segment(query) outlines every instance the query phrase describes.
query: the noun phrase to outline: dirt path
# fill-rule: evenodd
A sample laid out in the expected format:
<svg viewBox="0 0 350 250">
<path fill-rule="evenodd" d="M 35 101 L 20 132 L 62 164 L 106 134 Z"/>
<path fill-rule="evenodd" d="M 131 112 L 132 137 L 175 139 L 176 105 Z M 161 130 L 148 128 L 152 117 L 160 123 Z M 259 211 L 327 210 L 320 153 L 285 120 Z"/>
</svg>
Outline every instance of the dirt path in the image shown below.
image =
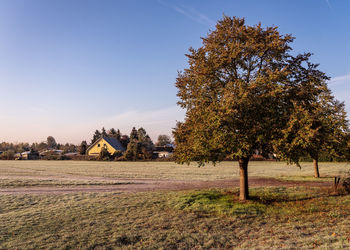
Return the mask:
<svg viewBox="0 0 350 250">
<path fill-rule="evenodd" d="M 0 195 L 3 194 L 61 194 L 79 192 L 114 192 L 118 193 L 135 192 L 160 191 L 161 190 L 186 190 L 195 189 L 218 188 L 232 188 L 239 187 L 239 179 L 208 181 L 188 181 L 166 180 L 140 179 L 112 179 L 118 183 L 114 185 L 89 185 L 55 186 L 18 187 L 14 188 L 0 188 Z M 272 178 L 251 177 L 249 180 L 250 187 L 272 187 L 270 186 L 287 187 L 306 186 L 315 187 L 331 187 L 331 182 L 301 181 L 285 181 Z"/>
</svg>

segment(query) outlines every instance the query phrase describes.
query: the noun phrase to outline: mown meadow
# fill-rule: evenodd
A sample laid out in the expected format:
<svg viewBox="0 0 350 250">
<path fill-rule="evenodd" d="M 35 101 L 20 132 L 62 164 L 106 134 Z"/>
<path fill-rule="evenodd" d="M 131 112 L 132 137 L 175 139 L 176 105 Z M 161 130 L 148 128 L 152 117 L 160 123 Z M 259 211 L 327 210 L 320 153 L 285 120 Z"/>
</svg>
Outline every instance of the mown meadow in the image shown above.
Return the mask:
<svg viewBox="0 0 350 250">
<path fill-rule="evenodd" d="M 239 178 L 239 172 L 238 163 L 233 161 L 223 162 L 219 163 L 214 166 L 210 163 L 201 168 L 195 163 L 181 165 L 170 162 L 110 162 L 88 161 L 0 161 L 0 178 L 3 179 L 9 178 L 14 179 L 38 179 L 42 178 L 61 179 L 74 179 L 74 177 L 95 177 L 118 178 L 126 178 L 135 179 L 139 178 L 160 179 L 187 180 L 214 180 Z M 311 162 L 307 162 L 301 163 L 301 169 L 293 165 L 289 165 L 284 162 L 264 161 L 253 161 L 249 163 L 249 176 L 270 177 L 285 179 L 306 180 L 323 180 L 313 178 L 314 170 Z M 345 162 L 321 162 L 319 165 L 321 177 L 330 177 L 343 174 L 350 169 L 350 164 Z"/>
<path fill-rule="evenodd" d="M 0 249 L 36 249 L 40 248 L 63 249 L 86 249 L 143 248 L 147 249 L 208 248 L 310 248 L 333 249 L 350 248 L 350 195 L 341 191 L 335 192 L 329 187 L 300 186 L 292 187 L 255 187 L 250 189 L 252 201 L 242 202 L 238 200 L 238 188 L 225 188 L 125 193 L 121 192 L 90 193 L 82 192 L 63 194 L 50 194 L 36 195 L 32 194 L 0 195 Z M 229 179 L 238 177 L 237 168 L 234 162 L 225 162 L 216 166 L 208 166 L 200 169 L 195 165 L 187 166 L 176 165 L 172 163 L 122 163 L 35 161 L 12 162 L 0 161 L 1 188 L 31 185 L 96 185 L 96 183 L 79 177 L 108 177 L 108 182 L 113 178 L 153 178 L 162 178 L 188 180 L 206 180 Z M 311 164 L 303 163 L 301 169 L 276 162 L 252 162 L 249 175 L 302 180 L 311 180 L 308 176 L 313 174 Z M 330 177 L 321 179 L 330 182 L 331 176 L 342 173 L 348 169 L 347 163 L 321 163 L 320 167 L 321 175 Z M 105 182 L 100 178 L 101 186 Z"/>
</svg>

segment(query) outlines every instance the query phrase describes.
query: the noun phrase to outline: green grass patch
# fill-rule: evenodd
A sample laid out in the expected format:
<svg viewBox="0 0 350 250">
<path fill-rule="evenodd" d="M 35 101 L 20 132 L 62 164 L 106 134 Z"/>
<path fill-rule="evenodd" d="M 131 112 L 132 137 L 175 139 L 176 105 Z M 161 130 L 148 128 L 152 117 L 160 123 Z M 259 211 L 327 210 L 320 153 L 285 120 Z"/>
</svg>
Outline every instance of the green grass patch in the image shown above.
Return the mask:
<svg viewBox="0 0 350 250">
<path fill-rule="evenodd" d="M 265 213 L 266 205 L 262 203 L 253 201 L 246 202 L 242 203 L 238 201 L 235 193 L 231 192 L 226 192 L 218 190 L 210 190 L 206 191 L 201 191 L 195 192 L 181 196 L 174 202 L 176 208 L 187 211 L 199 212 L 203 212 L 221 215 L 257 215 Z"/>
</svg>

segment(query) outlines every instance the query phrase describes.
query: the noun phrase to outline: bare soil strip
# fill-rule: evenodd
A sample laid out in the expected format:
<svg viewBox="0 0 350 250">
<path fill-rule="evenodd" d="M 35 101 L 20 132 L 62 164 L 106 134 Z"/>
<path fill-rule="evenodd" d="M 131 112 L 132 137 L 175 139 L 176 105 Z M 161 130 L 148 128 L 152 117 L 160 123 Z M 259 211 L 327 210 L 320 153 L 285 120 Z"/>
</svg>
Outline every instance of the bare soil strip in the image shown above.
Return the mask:
<svg viewBox="0 0 350 250">
<path fill-rule="evenodd" d="M 107 178 L 103 180 L 112 180 L 118 182 L 118 185 L 82 185 L 59 187 L 61 186 L 37 187 L 28 187 L 6 188 L 0 189 L 0 194 L 61 194 L 79 192 L 114 192 L 118 193 L 137 192 L 157 191 L 164 190 L 174 191 L 196 189 L 219 188 L 234 188 L 239 187 L 239 179 L 207 181 L 188 181 L 166 180 L 140 179 L 115 179 Z M 300 181 L 287 181 L 271 178 L 251 177 L 248 184 L 252 187 L 269 187 L 273 186 L 284 187 L 306 186 L 311 187 L 331 187 L 332 182 Z M 97 178 L 101 180 L 103 178 Z"/>
</svg>

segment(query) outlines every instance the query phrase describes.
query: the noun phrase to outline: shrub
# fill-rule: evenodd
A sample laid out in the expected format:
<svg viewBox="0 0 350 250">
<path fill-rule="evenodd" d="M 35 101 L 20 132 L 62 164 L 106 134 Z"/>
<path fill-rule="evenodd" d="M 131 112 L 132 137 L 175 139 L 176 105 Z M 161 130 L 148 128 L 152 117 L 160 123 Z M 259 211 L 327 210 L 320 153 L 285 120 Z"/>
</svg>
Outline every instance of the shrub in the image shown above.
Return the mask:
<svg viewBox="0 0 350 250">
<path fill-rule="evenodd" d="M 114 152 L 111 157 L 113 158 L 111 159 L 116 159 L 122 156 L 123 156 L 123 155 L 122 151 L 118 150 Z"/>
<path fill-rule="evenodd" d="M 3 160 L 14 160 L 15 158 L 15 152 L 13 150 L 9 150 L 4 152 L 0 155 L 0 159 Z"/>
<path fill-rule="evenodd" d="M 108 161 L 111 160 L 111 155 L 107 149 L 108 148 L 103 147 L 102 149 L 101 147 L 101 150 L 99 154 L 98 160 L 104 161 Z"/>
</svg>

